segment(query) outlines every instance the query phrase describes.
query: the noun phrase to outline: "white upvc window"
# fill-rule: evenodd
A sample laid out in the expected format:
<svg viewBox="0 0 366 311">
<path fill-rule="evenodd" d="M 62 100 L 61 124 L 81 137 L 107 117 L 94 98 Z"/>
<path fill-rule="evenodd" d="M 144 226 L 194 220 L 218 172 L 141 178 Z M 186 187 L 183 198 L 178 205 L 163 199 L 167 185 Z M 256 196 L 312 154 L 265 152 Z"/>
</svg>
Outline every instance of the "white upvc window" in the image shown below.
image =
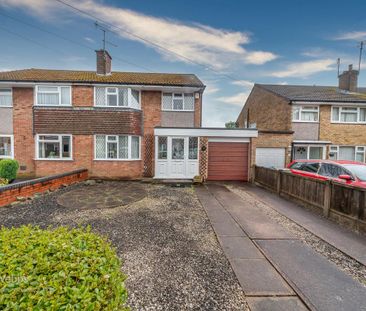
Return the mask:
<svg viewBox="0 0 366 311">
<path fill-rule="evenodd" d="M 334 146 L 330 146 L 329 153 L 329 158 L 332 160 L 347 160 L 354 161 L 365 162 L 365 155 L 366 147 L 364 146 L 338 146 L 332 145 Z"/>
<path fill-rule="evenodd" d="M 194 111 L 194 101 L 195 101 L 193 93 L 163 93 L 162 96 L 162 110 L 165 111 Z"/>
<path fill-rule="evenodd" d="M 293 105 L 292 110 L 292 121 L 297 122 L 318 122 L 319 120 L 319 106 L 307 106 Z"/>
<path fill-rule="evenodd" d="M 95 135 L 94 148 L 95 160 L 141 160 L 141 155 L 140 136 L 122 135 Z"/>
<path fill-rule="evenodd" d="M 365 108 L 361 107 L 344 107 L 332 106 L 331 118 L 331 122 L 336 123 L 357 123 L 366 124 L 366 106 Z"/>
<path fill-rule="evenodd" d="M 136 109 L 141 109 L 140 96 L 141 98 L 141 91 L 130 88 L 124 87 L 110 86 L 106 87 L 98 86 L 94 88 L 94 102 L 96 107 L 126 107 Z"/>
<path fill-rule="evenodd" d="M 294 148 L 294 154 L 293 152 L 294 158 L 295 160 L 304 159 L 302 160 L 321 159 L 325 159 L 325 146 L 313 145 L 296 145 L 292 148 Z"/>
<path fill-rule="evenodd" d="M 12 88 L 0 88 L 0 107 L 12 107 Z"/>
<path fill-rule="evenodd" d="M 72 160 L 72 135 L 66 134 L 58 135 L 60 134 L 37 134 L 36 137 L 36 156 L 37 160 Z"/>
<path fill-rule="evenodd" d="M 14 158 L 14 140 L 13 135 L 6 135 L 0 134 L 0 159 L 5 158 Z"/>
<path fill-rule="evenodd" d="M 43 85 L 37 85 L 35 95 L 35 104 L 39 106 L 71 106 L 71 86 L 65 86 Z"/>
</svg>

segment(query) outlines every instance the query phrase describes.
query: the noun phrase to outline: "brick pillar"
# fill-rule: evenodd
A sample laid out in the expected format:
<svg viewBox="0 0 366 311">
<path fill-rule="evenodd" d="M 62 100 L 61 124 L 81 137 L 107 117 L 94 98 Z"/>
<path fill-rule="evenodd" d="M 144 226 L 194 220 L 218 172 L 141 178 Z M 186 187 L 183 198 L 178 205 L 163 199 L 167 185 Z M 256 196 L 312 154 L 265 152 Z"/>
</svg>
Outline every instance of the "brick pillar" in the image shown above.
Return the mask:
<svg viewBox="0 0 366 311">
<path fill-rule="evenodd" d="M 208 176 L 208 138 L 206 137 L 200 137 L 200 141 L 199 146 L 200 147 L 199 154 L 199 173 L 203 178 L 203 180 L 206 180 Z"/>
<path fill-rule="evenodd" d="M 141 148 L 142 152 L 143 168 L 143 176 L 148 177 L 153 177 L 154 175 L 155 150 L 154 133 L 154 127 L 161 126 L 161 91 L 141 91 L 141 108 L 143 112 L 143 140 Z"/>
<path fill-rule="evenodd" d="M 35 149 L 33 131 L 33 107 L 34 95 L 33 88 L 13 88 L 13 116 L 14 138 L 14 148 L 15 158 L 19 163 L 20 166 L 19 175 L 28 175 L 30 176 L 35 174 L 34 163 L 35 153 Z"/>
</svg>

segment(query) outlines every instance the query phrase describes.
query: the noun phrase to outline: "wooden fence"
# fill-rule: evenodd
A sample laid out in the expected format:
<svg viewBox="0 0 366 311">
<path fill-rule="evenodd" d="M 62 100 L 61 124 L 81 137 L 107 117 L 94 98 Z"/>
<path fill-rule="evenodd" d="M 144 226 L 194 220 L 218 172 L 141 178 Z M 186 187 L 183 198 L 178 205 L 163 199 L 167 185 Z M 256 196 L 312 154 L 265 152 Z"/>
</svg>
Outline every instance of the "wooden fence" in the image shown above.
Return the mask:
<svg viewBox="0 0 366 311">
<path fill-rule="evenodd" d="M 357 231 L 366 232 L 366 188 L 361 188 L 343 184 L 332 181 L 324 181 L 293 174 L 287 170 L 279 170 L 268 168 L 255 166 L 254 171 L 254 181 L 266 188 L 288 198 L 292 199 L 298 202 L 322 211 L 323 215 L 347 226 Z"/>
</svg>

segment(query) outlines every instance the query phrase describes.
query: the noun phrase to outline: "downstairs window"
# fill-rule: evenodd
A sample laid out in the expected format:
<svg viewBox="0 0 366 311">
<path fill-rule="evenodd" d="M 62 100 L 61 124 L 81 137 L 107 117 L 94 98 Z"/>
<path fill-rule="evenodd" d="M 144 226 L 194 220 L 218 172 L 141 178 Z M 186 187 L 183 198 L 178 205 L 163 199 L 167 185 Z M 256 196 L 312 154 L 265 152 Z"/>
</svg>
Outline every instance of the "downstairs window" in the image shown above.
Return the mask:
<svg viewBox="0 0 366 311">
<path fill-rule="evenodd" d="M 140 160 L 140 136 L 115 135 L 95 135 L 95 160 Z"/>
<path fill-rule="evenodd" d="M 72 158 L 71 150 L 72 150 L 72 135 L 37 135 L 37 159 L 44 160 L 71 160 Z"/>
</svg>

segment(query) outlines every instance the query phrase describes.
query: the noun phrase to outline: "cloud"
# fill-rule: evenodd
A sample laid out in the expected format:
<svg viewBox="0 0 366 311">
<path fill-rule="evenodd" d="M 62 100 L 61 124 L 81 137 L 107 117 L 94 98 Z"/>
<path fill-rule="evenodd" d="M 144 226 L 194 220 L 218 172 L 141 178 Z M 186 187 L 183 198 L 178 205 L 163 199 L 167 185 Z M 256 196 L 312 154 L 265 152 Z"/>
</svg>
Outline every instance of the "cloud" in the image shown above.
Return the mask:
<svg viewBox="0 0 366 311">
<path fill-rule="evenodd" d="M 247 80 L 237 80 L 232 82 L 230 82 L 234 85 L 241 86 L 245 87 L 250 88 L 254 86 L 254 82 Z"/>
<path fill-rule="evenodd" d="M 91 43 L 95 43 L 95 40 L 89 37 L 84 37 L 84 40 Z"/>
<path fill-rule="evenodd" d="M 278 78 L 291 77 L 303 78 L 321 72 L 334 70 L 335 60 L 331 59 L 321 59 L 317 60 L 292 63 L 286 66 L 285 70 L 276 71 L 271 73 L 270 75 Z"/>
<path fill-rule="evenodd" d="M 242 106 L 244 106 L 245 102 L 249 95 L 249 92 L 241 92 L 239 93 L 231 96 L 219 97 L 217 100 L 225 103 L 228 104 Z"/>
<path fill-rule="evenodd" d="M 366 31 L 352 31 L 350 32 L 346 32 L 339 35 L 333 38 L 333 40 L 353 40 L 358 41 L 365 40 L 366 38 Z"/>
<path fill-rule="evenodd" d="M 160 18 L 139 13 L 131 10 L 109 6 L 95 0 L 79 0 L 75 6 L 116 26 L 115 31 L 123 38 L 140 42 L 154 49 L 166 59 L 170 61 L 178 61 L 189 62 L 188 58 L 200 63 L 220 69 L 225 68 L 238 61 L 247 64 L 260 65 L 273 60 L 278 56 L 268 51 L 250 51 L 243 47 L 250 43 L 250 38 L 249 33 L 215 28 L 209 26 L 193 23 L 184 23 L 176 20 L 165 18 Z M 0 5 L 20 8 L 45 17 L 57 9 L 59 16 L 60 8 L 66 9 L 68 8 L 55 1 L 41 0 L 0 0 Z M 163 50 L 156 46 L 152 42 L 167 48 L 175 53 L 183 56 L 183 58 L 173 54 L 168 54 Z M 141 38 L 147 38 L 150 42 L 143 41 Z"/>
</svg>

